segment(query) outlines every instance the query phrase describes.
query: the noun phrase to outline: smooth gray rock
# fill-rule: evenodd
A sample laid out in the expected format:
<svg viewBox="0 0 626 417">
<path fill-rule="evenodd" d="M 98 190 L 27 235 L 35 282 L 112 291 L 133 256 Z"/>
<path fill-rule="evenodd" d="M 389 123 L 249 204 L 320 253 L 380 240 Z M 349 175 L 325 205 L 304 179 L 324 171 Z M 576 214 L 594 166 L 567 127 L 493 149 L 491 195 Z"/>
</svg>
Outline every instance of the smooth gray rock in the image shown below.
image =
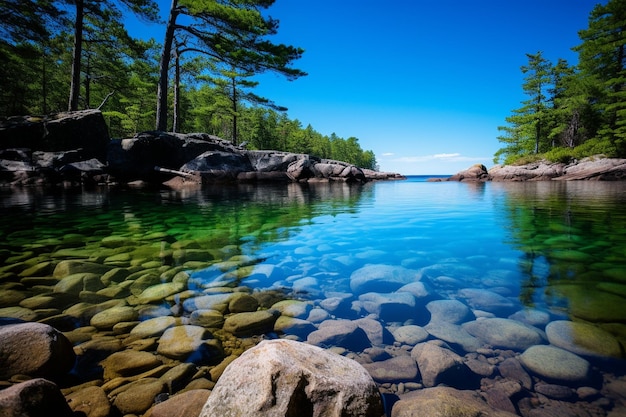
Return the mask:
<svg viewBox="0 0 626 417">
<path fill-rule="evenodd" d="M 429 338 L 429 333 L 422 327 L 414 325 L 408 325 L 399 327 L 392 332 L 394 338 L 396 342 L 413 346 L 424 341 Z"/>
<path fill-rule="evenodd" d="M 440 384 L 444 384 L 458 388 L 467 388 L 475 383 L 477 379 L 470 369 L 465 365 L 462 357 L 450 350 L 433 343 L 427 343 L 417 344 L 411 351 L 411 357 L 416 361 L 425 387 L 433 387 Z"/>
<path fill-rule="evenodd" d="M 326 320 L 320 324 L 317 330 L 309 334 L 307 338 L 307 342 L 314 345 L 325 348 L 336 347 L 342 347 L 355 352 L 360 352 L 367 348 L 373 346 L 368 337 L 366 332 L 355 323 L 349 320 Z"/>
<path fill-rule="evenodd" d="M 404 355 L 400 356 L 396 356 L 382 361 L 378 361 L 363 364 L 363 367 L 367 370 L 374 380 L 380 383 L 388 383 L 407 382 L 416 380 L 419 374 L 417 365 L 414 359 L 408 355 Z"/>
<path fill-rule="evenodd" d="M 281 339 L 264 341 L 245 352 L 228 366 L 218 381 L 202 410 L 199 417 L 244 417 L 309 416 L 316 417 L 340 415 L 346 417 L 381 417 L 384 413 L 382 401 L 376 385 L 365 369 L 355 361 L 307 344 Z"/>
<path fill-rule="evenodd" d="M 429 302 L 426 306 L 426 309 L 431 313 L 431 322 L 446 322 L 454 324 L 461 324 L 475 319 L 474 315 L 467 305 L 457 300 L 437 300 Z"/>
<path fill-rule="evenodd" d="M 377 315 L 381 321 L 390 322 L 398 321 L 402 322 L 413 317 L 417 314 L 415 298 L 412 294 L 405 292 L 383 293 L 369 292 L 359 296 L 359 300 L 362 304 L 364 309 L 369 313 Z"/>
<path fill-rule="evenodd" d="M 529 348 L 520 356 L 520 360 L 526 369 L 535 374 L 549 381 L 558 382 L 568 384 L 576 383 L 577 384 L 582 383 L 588 380 L 590 376 L 590 364 L 584 359 L 568 351 L 554 346 L 546 345 L 537 345 Z"/>
<path fill-rule="evenodd" d="M 454 347 L 458 347 L 462 349 L 466 352 L 474 352 L 484 345 L 481 340 L 467 332 L 462 326 L 446 322 L 431 322 L 424 327 L 424 328 L 429 334 L 444 341 Z"/>
<path fill-rule="evenodd" d="M 353 272 L 350 278 L 350 288 L 354 294 L 363 294 L 369 292 L 374 292 L 387 293 L 392 292 L 407 284 L 420 280 L 421 274 L 417 271 L 398 266 L 379 264 L 367 265 Z"/>
<path fill-rule="evenodd" d="M 513 350 L 522 351 L 531 346 L 543 343 L 543 337 L 541 332 L 537 329 L 531 326 L 512 320 L 500 318 L 488 318 L 469 322 L 464 324 L 463 327 L 467 332 L 495 348 L 511 349 Z"/>
<path fill-rule="evenodd" d="M 464 299 L 470 307 L 476 310 L 480 310 L 489 312 L 499 316 L 507 316 L 514 312 L 520 305 L 501 295 L 487 289 L 473 288 L 466 288 L 458 291 L 458 296 Z"/>
</svg>

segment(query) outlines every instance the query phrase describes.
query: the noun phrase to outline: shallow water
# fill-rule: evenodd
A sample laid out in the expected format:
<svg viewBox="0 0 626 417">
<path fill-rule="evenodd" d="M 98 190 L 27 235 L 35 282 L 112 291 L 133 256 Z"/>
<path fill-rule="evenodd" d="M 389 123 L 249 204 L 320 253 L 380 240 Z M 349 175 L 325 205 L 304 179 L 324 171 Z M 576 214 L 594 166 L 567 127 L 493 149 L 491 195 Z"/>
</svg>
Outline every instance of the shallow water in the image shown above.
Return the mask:
<svg viewBox="0 0 626 417">
<path fill-rule="evenodd" d="M 429 290 L 424 302 L 437 299 L 456 299 L 470 307 L 475 318 L 513 318 L 543 317 L 531 323 L 542 333 L 549 322 L 568 321 L 589 323 L 609 334 L 620 353 L 609 358 L 584 341 L 585 357 L 602 372 L 617 378 L 623 376 L 626 328 L 626 182 L 560 182 L 488 183 L 426 182 L 424 177 L 410 177 L 407 181 L 379 182 L 362 185 L 332 184 L 247 185 L 208 187 L 201 190 L 86 190 L 81 192 L 30 190 L 0 191 L 0 261 L 0 285 L 17 282 L 16 271 L 51 260 L 82 259 L 135 270 L 167 266 L 191 272 L 187 289 L 206 293 L 224 287 L 248 288 L 252 291 L 277 291 L 289 298 L 308 301 L 317 308 L 330 298 L 352 301 L 350 308 L 327 311 L 326 319 L 374 318 L 390 331 L 409 325 L 426 326 L 432 318 L 423 305 L 407 313 L 399 307 L 390 311 L 368 306 L 366 293 L 393 294 L 400 288 L 393 278 L 359 287 L 358 274 L 372 266 L 388 266 L 410 272 Z M 349 352 L 349 345 L 338 350 L 358 359 L 362 352 Z M 402 343 L 388 339 L 389 347 L 401 348 Z M 306 339 L 306 334 L 292 334 L 292 338 Z M 499 348 L 486 342 L 483 349 Z M 271 332 L 267 337 L 288 337 Z M 623 404 L 619 397 L 611 404 Z"/>
</svg>

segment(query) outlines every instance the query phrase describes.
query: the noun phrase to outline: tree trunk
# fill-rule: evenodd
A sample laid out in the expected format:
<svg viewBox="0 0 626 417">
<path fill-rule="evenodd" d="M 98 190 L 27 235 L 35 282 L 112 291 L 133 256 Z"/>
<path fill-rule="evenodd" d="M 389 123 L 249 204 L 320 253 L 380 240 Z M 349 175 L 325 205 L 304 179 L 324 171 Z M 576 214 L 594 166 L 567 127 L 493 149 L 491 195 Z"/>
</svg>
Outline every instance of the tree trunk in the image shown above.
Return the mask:
<svg viewBox="0 0 626 417">
<path fill-rule="evenodd" d="M 174 92 L 173 100 L 174 112 L 173 119 L 172 132 L 179 132 L 180 108 L 180 54 L 178 50 L 175 50 L 175 69 Z"/>
<path fill-rule="evenodd" d="M 46 64 L 48 58 L 47 55 L 47 49 L 45 45 L 42 48 L 42 106 L 42 114 L 46 115 L 48 112 L 47 98 L 48 94 L 47 65 Z"/>
<path fill-rule="evenodd" d="M 172 0 L 170 12 L 167 24 L 165 36 L 159 69 L 159 80 L 157 92 L 156 127 L 157 131 L 167 131 L 168 95 L 168 74 L 172 47 L 176 26 L 176 20 L 178 13 L 177 4 L 177 0 Z"/>
<path fill-rule="evenodd" d="M 232 144 L 237 145 L 238 138 L 237 137 L 237 96 L 236 81 L 236 77 L 232 76 L 232 95 L 233 115 L 232 138 Z"/>
<path fill-rule="evenodd" d="M 75 35 L 73 49 L 73 58 L 71 74 L 70 96 L 69 98 L 68 111 L 74 111 L 78 110 L 78 104 L 80 96 L 80 78 L 81 66 L 82 44 L 84 9 L 84 0 L 76 0 L 76 10 Z"/>
</svg>

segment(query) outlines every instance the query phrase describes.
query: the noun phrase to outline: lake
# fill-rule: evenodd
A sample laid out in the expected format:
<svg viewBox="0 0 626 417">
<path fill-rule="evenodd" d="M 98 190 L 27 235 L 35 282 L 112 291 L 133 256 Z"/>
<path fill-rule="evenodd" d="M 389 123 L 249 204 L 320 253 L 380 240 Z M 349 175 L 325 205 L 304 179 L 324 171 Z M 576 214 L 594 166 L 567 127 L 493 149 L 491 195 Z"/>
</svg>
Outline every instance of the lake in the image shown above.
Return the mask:
<svg viewBox="0 0 626 417">
<path fill-rule="evenodd" d="M 225 318 L 234 313 L 216 301 L 221 296 L 238 292 L 255 296 L 260 310 L 277 309 L 284 320 L 270 328 L 224 336 L 224 328 L 214 333 L 225 340 L 287 337 L 320 345 L 363 363 L 386 393 L 397 394 L 438 384 L 488 391 L 486 381 L 496 382 L 506 375 L 504 364 L 509 359 L 523 364 L 522 374 L 532 377 L 532 386 L 520 388 L 511 403 L 517 414 L 531 415 L 531 409 L 562 401 L 584 407 L 588 415 L 605 415 L 612 409 L 626 408 L 625 350 L 626 341 L 626 182 L 562 182 L 484 183 L 426 182 L 427 177 L 413 176 L 406 180 L 360 184 L 329 183 L 207 186 L 201 189 L 173 190 L 41 190 L 37 189 L 1 190 L 0 289 L 11 297 L 0 298 L 0 316 L 42 321 L 60 327 L 76 345 L 86 341 L 76 337 L 77 328 L 90 326 L 90 315 L 71 316 L 72 307 L 80 303 L 96 305 L 118 298 L 133 306 L 138 316 L 116 329 L 97 328 L 91 333 L 122 338 L 139 322 L 167 315 L 206 324 L 202 311 L 219 311 Z M 429 376 L 423 367 L 420 375 L 385 375 L 381 370 L 398 356 L 414 355 L 415 345 L 433 343 L 458 355 L 478 382 L 467 385 L 459 374 Z M 103 265 L 124 275 L 70 290 L 74 301 L 39 302 L 49 292 L 64 292 L 58 265 L 69 261 Z M 360 323 L 361 339 L 346 337 L 347 322 Z M 166 287 L 181 270 L 188 273 L 183 285 Z M 571 396 L 558 395 L 542 386 L 570 389 Z M 148 297 L 149 288 L 159 285 L 163 295 Z M 584 368 L 569 369 L 571 359 Z M 84 379 L 93 378 L 93 369 L 85 371 Z"/>
</svg>

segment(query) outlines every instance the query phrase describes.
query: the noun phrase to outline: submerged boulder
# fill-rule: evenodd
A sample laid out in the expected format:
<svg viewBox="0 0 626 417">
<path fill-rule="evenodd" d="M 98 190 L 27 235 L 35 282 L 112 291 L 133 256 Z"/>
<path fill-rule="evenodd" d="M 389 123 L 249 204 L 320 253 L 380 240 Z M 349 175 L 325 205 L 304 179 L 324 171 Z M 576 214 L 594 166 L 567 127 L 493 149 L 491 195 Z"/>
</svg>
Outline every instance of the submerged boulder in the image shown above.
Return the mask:
<svg viewBox="0 0 626 417">
<path fill-rule="evenodd" d="M 365 369 L 355 361 L 308 344 L 287 340 L 278 339 L 264 341 L 247 351 L 228 366 L 216 384 L 199 417 L 217 416 L 230 417 L 297 416 L 327 416 L 334 415 L 368 417 L 379 417 L 384 415 L 382 400 L 375 383 Z"/>
</svg>

